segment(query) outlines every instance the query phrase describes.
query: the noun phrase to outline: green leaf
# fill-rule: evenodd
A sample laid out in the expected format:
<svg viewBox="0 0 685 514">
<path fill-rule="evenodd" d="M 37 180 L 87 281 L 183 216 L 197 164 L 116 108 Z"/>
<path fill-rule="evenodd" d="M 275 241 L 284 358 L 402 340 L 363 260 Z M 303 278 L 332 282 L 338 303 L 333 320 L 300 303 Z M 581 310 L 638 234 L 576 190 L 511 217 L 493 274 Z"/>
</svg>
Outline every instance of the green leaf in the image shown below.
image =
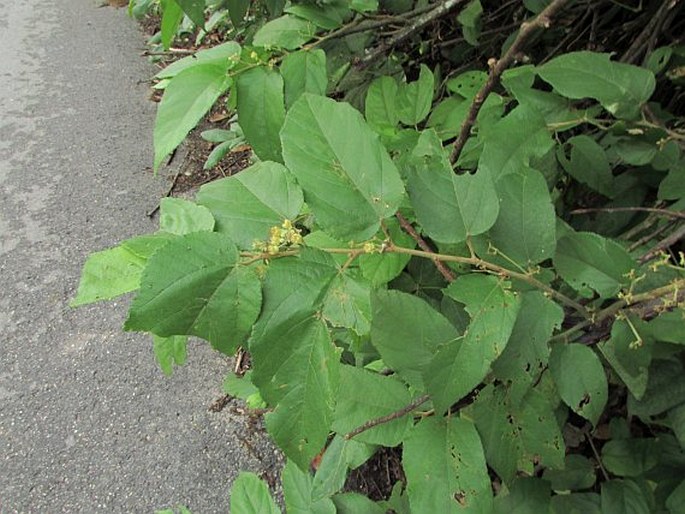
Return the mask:
<svg viewBox="0 0 685 514">
<path fill-rule="evenodd" d="M 308 3 L 290 4 L 285 8 L 285 12 L 298 16 L 298 17 L 312 22 L 318 27 L 328 30 L 332 30 L 340 27 L 343 23 L 344 19 L 350 15 L 350 11 L 347 1 L 342 0 L 333 2 L 325 2 L 320 5 L 312 3 Z"/>
<path fill-rule="evenodd" d="M 254 46 L 281 48 L 287 50 L 292 50 L 302 46 L 314 36 L 316 32 L 316 26 L 309 21 L 289 14 L 286 14 L 278 18 L 271 20 L 258 30 L 254 37 L 253 42 Z"/>
<path fill-rule="evenodd" d="M 423 300 L 415 296 L 397 291 L 387 291 L 379 290 L 372 295 L 372 312 L 371 341 L 378 350 L 384 362 L 410 384 L 420 390 L 424 388 L 422 374 L 429 364 L 438 348 L 442 345 L 456 340 L 458 335 L 451 323 L 442 315 Z"/>
<path fill-rule="evenodd" d="M 483 170 L 475 174 L 456 175 L 453 171 L 438 137 L 433 130 L 423 131 L 409 159 L 407 169 L 407 188 L 419 222 L 425 233 L 435 240 L 445 243 L 459 243 L 464 241 L 470 236 L 481 234 L 491 228 L 497 218 L 499 211 L 499 204 L 494 184 L 488 172 Z"/>
<path fill-rule="evenodd" d="M 284 81 L 285 101 L 286 108 L 290 108 L 295 101 L 304 93 L 309 93 L 324 96 L 326 93 L 328 78 L 326 68 L 326 55 L 323 50 L 317 49 L 315 50 L 303 50 L 288 54 L 283 60 L 280 67 L 280 71 Z"/>
<path fill-rule="evenodd" d="M 183 12 L 181 8 L 175 0 L 161 0 L 162 10 L 163 10 L 161 22 L 161 40 L 165 50 L 169 49 L 174 38 L 179 25 L 183 17 Z"/>
<path fill-rule="evenodd" d="M 237 99 L 237 109 L 240 125 L 246 138 L 257 156 L 261 159 L 282 162 L 281 145 L 279 134 L 285 118 L 284 93 L 283 79 L 279 73 L 264 66 L 260 66 L 239 74 L 236 79 Z"/>
<path fill-rule="evenodd" d="M 337 514 L 386 514 L 386 510 L 382 507 L 365 496 L 357 493 L 343 493 L 331 497 L 335 505 Z"/>
<path fill-rule="evenodd" d="M 478 38 L 480 34 L 481 26 L 481 18 L 483 10 L 480 0 L 473 0 L 464 8 L 463 8 L 457 17 L 457 21 L 461 24 L 464 38 L 471 46 L 478 46 Z"/>
<path fill-rule="evenodd" d="M 608 471 L 615 475 L 623 477 L 639 477 L 657 465 L 659 461 L 659 455 L 656 438 L 626 438 L 624 439 L 613 439 L 607 442 L 602 448 L 602 462 Z"/>
<path fill-rule="evenodd" d="M 213 64 L 198 64 L 179 73 L 169 82 L 158 108 L 154 131 L 154 146 L 155 150 L 154 167 L 156 171 L 166 156 L 170 154 L 185 138 L 231 84 L 231 80 L 227 75 L 225 66 Z"/>
<path fill-rule="evenodd" d="M 488 234 L 494 246 L 506 256 L 526 269 L 553 256 L 556 248 L 556 215 L 545 179 L 539 171 L 528 168 L 523 168 L 518 171 L 501 177 L 496 185 L 499 196 L 500 214 Z"/>
<path fill-rule="evenodd" d="M 206 208 L 189 201 L 178 198 L 163 198 L 160 203 L 160 231 L 181 235 L 199 231 L 213 231 L 215 222 L 211 212 Z"/>
<path fill-rule="evenodd" d="M 458 277 L 445 291 L 447 295 L 459 302 L 463 303 L 471 318 L 469 326 L 462 339 L 447 343 L 438 349 L 423 375 L 424 381 L 438 413 L 443 413 L 453 404 L 465 396 L 483 380 L 490 370 L 490 366 L 505 348 L 514 325 L 520 305 L 520 298 L 508 289 L 509 284 L 493 276 L 471 274 Z"/>
<path fill-rule="evenodd" d="M 206 141 L 214 143 L 221 143 L 226 142 L 232 139 L 236 138 L 236 132 L 232 130 L 216 129 L 209 129 L 211 130 L 206 130 L 201 133 L 201 137 Z"/>
<path fill-rule="evenodd" d="M 230 501 L 230 506 L 231 512 L 243 514 L 280 514 L 280 510 L 276 505 L 269 492 L 266 483 L 253 473 L 241 472 L 234 482 L 231 490 Z"/>
<path fill-rule="evenodd" d="M 666 501 L 666 506 L 671 514 L 682 514 L 685 503 L 685 478 L 669 496 Z"/>
<path fill-rule="evenodd" d="M 226 71 L 230 70 L 237 64 L 241 51 L 241 46 L 234 41 L 230 41 L 211 48 L 200 50 L 193 54 L 172 63 L 168 66 L 164 68 L 154 76 L 158 79 L 169 79 L 174 77 L 184 70 L 202 64 L 211 64 L 219 66 L 223 66 Z"/>
<path fill-rule="evenodd" d="M 554 262 L 557 272 L 571 286 L 585 296 L 591 296 L 590 288 L 598 293 L 600 297 L 607 298 L 613 296 L 622 288 L 627 286 L 629 282 L 627 275 L 631 270 L 636 268 L 636 264 L 626 250 L 620 244 L 594 233 L 584 232 L 567 234 L 558 241 Z"/>
<path fill-rule="evenodd" d="M 531 166 L 531 161 L 542 157 L 554 147 L 554 142 L 551 137 L 545 121 L 538 111 L 528 105 L 522 105 L 517 107 L 504 118 L 487 131 L 484 140 L 483 151 L 479 162 L 477 174 L 487 170 L 496 182 L 501 176 L 518 171 L 525 167 Z"/>
<path fill-rule="evenodd" d="M 268 415 L 266 421 L 269 432 L 288 457 L 303 469 L 307 469 L 311 460 L 319 453 L 326 441 L 332 421 L 335 395 L 338 389 L 339 357 L 326 325 L 318 316 L 326 289 L 337 272 L 335 264 L 316 250 L 301 251 L 300 256 L 278 259 L 270 264 L 263 285 L 264 302 L 261 315 L 254 327 L 249 346 L 254 366 L 253 381 L 258 387 L 263 398 L 271 405 L 276 405 L 275 411 Z"/>
<path fill-rule="evenodd" d="M 546 469 L 543 475 L 543 479 L 549 481 L 553 490 L 558 491 L 573 491 L 587 489 L 593 486 L 596 480 L 596 474 L 594 464 L 587 458 L 581 455 L 573 454 L 568 454 L 565 459 L 565 465 L 563 470 Z"/>
<path fill-rule="evenodd" d="M 167 234 L 157 234 L 146 236 L 142 236 L 122 242 L 119 246 L 91 254 L 84 265 L 76 296 L 70 303 L 71 308 L 92 303 L 103 300 L 108 300 L 138 289 L 140 285 L 140 279 L 148 259 L 155 251 L 168 243 L 174 237 Z"/>
<path fill-rule="evenodd" d="M 154 254 L 148 262 L 142 276 L 140 289 L 131 306 L 125 326 L 125 330 L 146 331 L 165 337 L 176 335 L 195 335 L 209 341 L 217 349 L 227 354 L 232 354 L 237 346 L 244 341 L 259 313 L 261 301 L 260 281 L 252 269 L 236 266 L 238 255 L 234 245 L 225 235 L 208 232 L 196 232 L 176 238 Z"/>
<path fill-rule="evenodd" d="M 173 0 L 179 5 L 183 11 L 197 27 L 204 28 L 205 18 L 204 12 L 205 6 L 205 0 Z"/>
<path fill-rule="evenodd" d="M 603 514 L 600 505 L 601 500 L 599 495 L 595 493 L 573 493 L 553 496 L 551 500 L 551 514 Z"/>
<path fill-rule="evenodd" d="M 395 377 L 389 376 L 384 376 L 351 366 L 342 366 L 340 372 L 340 386 L 333 421 L 333 430 L 340 434 L 347 434 L 370 420 L 384 416 L 401 409 L 411 402 L 411 397 L 405 385 Z M 354 440 L 372 444 L 377 444 L 389 447 L 393 447 L 398 445 L 411 425 L 412 421 L 411 415 L 407 415 L 377 426 L 355 436 Z"/>
<path fill-rule="evenodd" d="M 355 466 L 360 455 L 365 462 L 374 452 L 375 448 L 355 440 L 347 440 L 340 435 L 336 435 L 327 447 L 321 460 L 312 484 L 311 496 L 313 500 L 320 500 L 331 496 L 343 488 L 347 475 L 347 470 Z"/>
<path fill-rule="evenodd" d="M 475 402 L 467 410 L 474 420 L 484 446 L 488 463 L 506 483 L 511 483 L 519 470 L 531 476 L 537 463 L 550 468 L 563 468 L 565 451 L 563 438 L 557 423 L 554 411 L 555 407 L 545 395 L 536 389 L 532 389 L 522 400 L 514 404 L 510 401 L 506 388 L 499 386 L 488 385 L 480 392 Z"/>
<path fill-rule="evenodd" d="M 414 126 L 423 120 L 429 113 L 432 101 L 434 90 L 434 77 L 430 69 L 421 63 L 419 78 L 413 82 L 400 85 L 397 96 L 397 114 L 400 121 L 406 125 Z"/>
<path fill-rule="evenodd" d="M 643 338 L 639 341 L 627 321 L 617 319 L 612 326 L 610 339 L 598 345 L 599 350 L 631 392 L 638 399 L 642 398 L 647 388 L 649 369 L 652 357 L 653 342 L 651 337 L 639 335 Z M 634 327 L 644 325 L 636 320 L 630 320 Z"/>
<path fill-rule="evenodd" d="M 639 486 L 634 482 L 630 480 L 611 480 L 602 484 L 601 491 L 601 504 L 602 514 L 650 514 L 648 502 Z"/>
<path fill-rule="evenodd" d="M 368 334 L 370 330 L 371 309 L 370 300 L 370 284 L 364 279 L 353 276 L 349 273 L 340 273 L 331 281 L 323 304 L 322 317 L 335 327 L 343 327 L 351 329 L 357 334 L 361 336 Z"/>
<path fill-rule="evenodd" d="M 250 0 L 226 0 L 226 3 L 231 21 L 235 27 L 241 27 L 247 13 L 249 9 L 250 4 Z"/>
<path fill-rule="evenodd" d="M 405 267 L 411 258 L 411 256 L 394 252 L 383 252 L 360 255 L 358 259 L 359 267 L 363 276 L 375 286 L 388 283 L 399 275 Z M 385 228 L 393 241 L 396 245 L 407 248 L 413 248 L 415 244 L 414 240 L 405 232 L 401 228 L 397 220 L 393 218 L 389 218 L 385 223 Z"/>
<path fill-rule="evenodd" d="M 628 411 L 631 415 L 635 415 L 644 418 L 658 415 L 685 402 L 685 375 L 682 364 L 678 361 L 672 360 L 653 360 L 650 368 L 647 389 L 642 398 L 638 400 L 630 394 L 628 398 Z"/>
<path fill-rule="evenodd" d="M 616 193 L 611 167 L 603 148 L 593 139 L 585 134 L 570 138 L 568 142 L 571 146 L 570 160 L 566 160 L 560 149 L 558 154 L 560 162 L 567 173 L 580 182 L 609 198 L 614 198 Z"/>
<path fill-rule="evenodd" d="M 671 409 L 668 413 L 668 424 L 676 436 L 682 448 L 685 448 L 685 402 Z"/>
<path fill-rule="evenodd" d="M 299 98 L 288 112 L 281 134 L 284 158 L 287 166 L 293 173 L 304 191 L 306 201 L 320 226 L 335 237 L 346 237 L 364 240 L 379 230 L 381 220 L 394 214 L 403 198 L 404 188 L 398 172 L 385 149 L 358 112 L 350 105 L 336 102 L 330 99 L 305 93 Z"/>
<path fill-rule="evenodd" d="M 407 480 L 407 491 L 412 511 L 418 513 L 437 513 L 446 514 L 466 512 L 475 513 L 488 513 L 492 511 L 493 504 L 491 487 L 482 446 L 478 435 L 472 423 L 466 419 L 429 417 L 422 420 L 416 425 L 407 437 L 403 446 L 403 465 Z"/>
<path fill-rule="evenodd" d="M 392 77 L 385 75 L 378 78 L 372 82 L 368 89 L 365 101 L 365 116 L 369 124 L 379 131 L 394 129 L 399 122 L 399 117 L 397 109 L 397 98 L 399 87 L 396 80 Z"/>
<path fill-rule="evenodd" d="M 174 365 L 180 366 L 184 364 L 186 360 L 186 350 L 187 336 L 182 336 L 160 337 L 153 334 L 153 349 L 158 363 L 164 374 L 168 376 L 172 375 Z"/>
<path fill-rule="evenodd" d="M 548 513 L 550 508 L 550 497 L 551 493 L 549 483 L 538 478 L 526 477 L 521 477 L 514 480 L 509 489 L 508 494 L 500 493 L 495 499 L 495 514 L 533 514 Z"/>
<path fill-rule="evenodd" d="M 227 155 L 236 144 L 235 141 L 226 141 L 216 146 L 208 156 L 203 167 L 204 170 L 210 170 L 217 166 L 222 159 Z"/>
<path fill-rule="evenodd" d="M 651 96 L 655 88 L 654 74 L 647 69 L 609 60 L 611 55 L 585 51 L 568 53 L 557 57 L 537 68 L 539 76 L 554 87 L 557 92 L 571 99 L 593 98 L 597 100 L 604 108 L 618 118 L 635 119 L 639 117 L 640 108 Z"/>
<path fill-rule="evenodd" d="M 288 460 L 282 474 L 282 478 L 287 514 L 336 514 L 335 504 L 328 498 L 314 500 L 312 496 L 313 488 L 313 480 L 311 476 L 307 471 L 303 471 L 296 466 L 293 461 Z M 242 514 L 239 510 L 236 514 Z"/>
<path fill-rule="evenodd" d="M 240 399 L 246 401 L 255 394 L 258 394 L 258 389 L 252 382 L 252 370 L 248 370 L 243 376 L 239 376 L 232 372 L 229 372 L 225 378 L 223 384 L 223 391 L 227 394 Z"/>
<path fill-rule="evenodd" d="M 559 328 L 564 318 L 564 313 L 562 308 L 539 291 L 529 291 L 521 295 L 521 306 L 508 343 L 502 354 L 493 364 L 492 368 L 497 378 L 503 381 L 509 381 L 511 385 L 509 391 L 512 402 L 520 401 L 547 366 L 550 350 L 547 342 L 555 330 Z"/>
<path fill-rule="evenodd" d="M 664 178 L 660 184 L 658 192 L 658 198 L 662 200 L 677 200 L 685 197 L 685 160 L 682 163 L 671 169 L 668 175 Z"/>
<path fill-rule="evenodd" d="M 209 209 L 216 220 L 217 231 L 228 235 L 241 249 L 251 249 L 255 240 L 263 241 L 268 238 L 270 227 L 280 226 L 285 219 L 294 220 L 299 213 L 303 203 L 303 196 L 301 190 L 288 170 L 280 164 L 272 162 L 260 162 L 242 171 L 239 174 L 203 185 L 197 195 L 197 202 Z"/>
<path fill-rule="evenodd" d="M 550 372 L 562 400 L 575 412 L 588 420 L 595 426 L 606 405 L 608 397 L 608 387 L 605 372 L 599 359 L 592 349 L 582 344 L 557 344 L 552 349 L 549 362 Z"/>
<path fill-rule="evenodd" d="M 651 320 L 643 326 L 646 333 L 654 340 L 676 344 L 685 345 L 685 311 L 682 307 L 675 310 L 661 313 L 655 318 Z"/>
</svg>

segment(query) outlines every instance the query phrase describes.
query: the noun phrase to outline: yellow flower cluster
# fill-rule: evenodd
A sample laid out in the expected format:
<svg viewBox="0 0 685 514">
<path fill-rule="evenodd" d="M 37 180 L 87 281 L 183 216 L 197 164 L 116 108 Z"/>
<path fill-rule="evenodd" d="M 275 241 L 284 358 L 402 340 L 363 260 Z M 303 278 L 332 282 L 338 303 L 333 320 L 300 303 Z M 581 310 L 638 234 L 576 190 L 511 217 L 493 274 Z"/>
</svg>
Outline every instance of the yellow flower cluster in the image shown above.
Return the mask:
<svg viewBox="0 0 685 514">
<path fill-rule="evenodd" d="M 269 232 L 269 237 L 267 241 L 255 241 L 254 245 L 255 249 L 266 252 L 271 255 L 275 255 L 281 250 L 302 244 L 303 240 L 300 230 L 293 226 L 291 220 L 285 219 L 281 226 L 272 226 Z"/>
</svg>

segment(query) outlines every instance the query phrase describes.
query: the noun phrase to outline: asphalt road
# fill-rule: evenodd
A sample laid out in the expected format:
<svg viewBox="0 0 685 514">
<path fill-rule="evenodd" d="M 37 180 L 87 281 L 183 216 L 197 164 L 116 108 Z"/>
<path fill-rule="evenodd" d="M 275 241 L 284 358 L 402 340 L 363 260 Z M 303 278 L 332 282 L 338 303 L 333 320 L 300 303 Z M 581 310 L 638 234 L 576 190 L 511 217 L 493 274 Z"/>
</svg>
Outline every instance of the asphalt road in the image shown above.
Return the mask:
<svg viewBox="0 0 685 514">
<path fill-rule="evenodd" d="M 189 348 L 189 363 L 166 379 L 154 362 L 149 338 L 120 331 L 129 299 L 72 310 L 67 305 L 77 286 L 80 269 L 87 255 L 133 235 L 154 231 L 156 226 L 144 213 L 155 206 L 167 183 L 143 170 L 152 163 L 151 138 L 155 107 L 143 82 L 154 71 L 140 56 L 144 39 L 124 11 L 98 7 L 102 0 L 0 0 L 0 513 L 144 513 L 183 504 L 197 514 L 227 512 L 229 485 L 240 469 L 273 471 L 275 454 L 266 439 L 229 410 L 211 414 L 206 408 L 218 396 L 227 361 L 199 342 Z"/>
</svg>

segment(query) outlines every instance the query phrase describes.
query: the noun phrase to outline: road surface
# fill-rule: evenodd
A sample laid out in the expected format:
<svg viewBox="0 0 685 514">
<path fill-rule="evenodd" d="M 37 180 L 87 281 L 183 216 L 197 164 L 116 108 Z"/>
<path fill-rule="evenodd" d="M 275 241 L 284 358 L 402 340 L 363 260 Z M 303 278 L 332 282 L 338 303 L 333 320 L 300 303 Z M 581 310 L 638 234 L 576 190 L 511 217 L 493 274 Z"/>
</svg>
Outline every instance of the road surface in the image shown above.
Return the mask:
<svg viewBox="0 0 685 514">
<path fill-rule="evenodd" d="M 101 8 L 102 0 L 0 0 L 0 513 L 144 513 L 184 504 L 196 514 L 227 512 L 229 485 L 240 469 L 273 471 L 275 450 L 241 418 L 226 409 L 220 413 L 208 412 L 207 406 L 221 394 L 221 379 L 229 368 L 226 360 L 199 342 L 189 348 L 189 363 L 167 379 L 155 366 L 149 337 L 121 332 L 129 299 L 72 310 L 67 305 L 77 286 L 81 266 L 89 253 L 114 245 L 122 239 L 157 229 L 144 213 L 156 205 L 168 183 L 144 170 L 152 163 L 151 138 L 155 107 L 149 100 L 145 81 L 154 71 L 140 55 L 145 40 L 123 9 Z"/>
</svg>

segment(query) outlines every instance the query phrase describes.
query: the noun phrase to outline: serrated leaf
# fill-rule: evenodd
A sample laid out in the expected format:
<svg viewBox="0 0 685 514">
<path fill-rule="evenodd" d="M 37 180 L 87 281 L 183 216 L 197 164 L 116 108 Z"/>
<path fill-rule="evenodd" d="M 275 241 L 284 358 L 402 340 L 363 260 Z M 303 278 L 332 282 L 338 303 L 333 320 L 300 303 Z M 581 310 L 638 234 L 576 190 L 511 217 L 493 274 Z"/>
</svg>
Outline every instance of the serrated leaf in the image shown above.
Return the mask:
<svg viewBox="0 0 685 514">
<path fill-rule="evenodd" d="M 614 198 L 616 193 L 613 177 L 609 161 L 602 147 L 593 139 L 585 135 L 581 135 L 570 138 L 568 142 L 571 146 L 570 160 L 566 160 L 562 153 L 558 154 L 561 163 L 567 173 L 580 182 L 609 198 Z"/>
<path fill-rule="evenodd" d="M 484 446 L 488 465 L 494 469 L 504 482 L 511 483 L 519 470 L 531 476 L 534 471 L 534 464 L 541 464 L 550 468 L 563 468 L 565 450 L 563 438 L 556 421 L 553 405 L 545 395 L 536 389 L 531 389 L 521 401 L 511 404 L 505 387 L 488 385 L 480 392 L 475 402 L 467 410 L 474 420 Z"/>
<path fill-rule="evenodd" d="M 254 365 L 253 381 L 258 387 L 263 398 L 271 405 L 276 405 L 276 410 L 267 416 L 266 424 L 270 434 L 288 457 L 303 469 L 307 469 L 311 460 L 319 453 L 326 441 L 331 425 L 339 374 L 339 356 L 332 341 L 327 327 L 317 314 L 327 287 L 337 272 L 335 265 L 326 255 L 310 249 L 296 257 L 278 259 L 270 264 L 263 285 L 264 302 L 261 315 L 254 327 L 249 346 Z"/>
<path fill-rule="evenodd" d="M 640 342 L 626 320 L 616 320 L 612 326 L 610 339 L 598 345 L 599 350 L 631 392 L 638 399 L 642 398 L 646 390 L 652 356 L 653 340 L 645 333 Z M 631 320 L 633 327 L 643 324 L 637 320 Z"/>
<path fill-rule="evenodd" d="M 357 111 L 349 105 L 326 98 L 305 93 L 297 100 L 288 113 L 281 134 L 284 158 L 287 166 L 293 173 L 304 191 L 305 199 L 320 226 L 335 237 L 345 237 L 363 240 L 378 232 L 381 220 L 394 214 L 403 198 L 404 188 L 397 169 L 385 149 Z"/>
<path fill-rule="evenodd" d="M 636 267 L 636 263 L 624 248 L 616 242 L 594 233 L 584 232 L 567 234 L 558 241 L 554 262 L 557 271 L 568 284 L 585 296 L 590 296 L 589 287 L 603 298 L 611 297 L 628 284 L 629 280 L 626 275 Z"/>
<path fill-rule="evenodd" d="M 475 174 L 456 175 L 448 161 L 439 138 L 433 130 L 423 131 L 409 159 L 406 169 L 407 177 L 407 188 L 419 223 L 425 233 L 435 240 L 445 243 L 459 243 L 465 241 L 467 237 L 480 234 L 491 228 L 497 218 L 499 211 L 499 204 L 494 184 L 488 172 L 484 170 Z"/>
<path fill-rule="evenodd" d="M 649 514 L 650 512 L 648 501 L 640 487 L 634 482 L 630 480 L 612 480 L 603 483 L 601 489 L 601 508 L 602 514 Z"/>
<path fill-rule="evenodd" d="M 558 344 L 553 347 L 549 362 L 549 369 L 558 391 L 563 401 L 575 412 L 588 420 L 595 426 L 606 405 L 608 397 L 608 386 L 604 369 L 599 359 L 592 349 L 582 344 Z"/>
<path fill-rule="evenodd" d="M 437 412 L 443 413 L 453 404 L 465 396 L 483 380 L 490 370 L 491 363 L 504 351 L 514 325 L 520 306 L 520 300 L 516 294 L 508 290 L 508 284 L 493 276 L 471 274 L 459 277 L 445 290 L 446 294 L 464 305 L 472 320 L 462 338 L 445 344 L 439 348 L 423 374 L 424 383 L 432 399 Z"/>
<path fill-rule="evenodd" d="M 312 38 L 316 32 L 316 26 L 309 21 L 289 14 L 286 14 L 268 22 L 256 32 L 253 41 L 254 45 L 260 47 L 268 47 L 281 48 L 287 50 L 292 50 L 300 47 Z"/>
<path fill-rule="evenodd" d="M 587 489 L 593 486 L 596 480 L 596 474 L 594 464 L 587 458 L 581 455 L 573 454 L 566 455 L 564 469 L 560 470 L 548 469 L 543 474 L 543 479 L 549 481 L 553 490 L 558 491 L 573 491 Z"/>
<path fill-rule="evenodd" d="M 169 49 L 174 38 L 179 25 L 183 17 L 183 12 L 181 8 L 175 0 L 161 0 L 162 12 L 162 16 L 160 28 L 161 32 L 161 41 L 165 50 Z"/>
<path fill-rule="evenodd" d="M 231 490 L 230 501 L 231 512 L 243 514 L 281 514 L 280 510 L 276 505 L 270 494 L 266 483 L 253 473 L 241 472 L 234 482 Z"/>
<path fill-rule="evenodd" d="M 336 514 L 335 504 L 328 498 L 314 500 L 312 495 L 313 489 L 313 480 L 308 471 L 303 471 L 296 466 L 294 462 L 289 460 L 286 465 L 282 473 L 282 478 L 287 514 Z"/>
<path fill-rule="evenodd" d="M 399 89 L 397 81 L 392 77 L 385 75 L 378 78 L 372 82 L 368 89 L 365 101 L 365 115 L 366 119 L 370 125 L 377 129 L 383 130 L 394 129 L 399 122 L 399 116 L 397 110 L 397 97 Z"/>
<path fill-rule="evenodd" d="M 186 360 L 186 348 L 187 336 L 182 336 L 160 337 L 153 334 L 153 349 L 157 361 L 164 374 L 168 376 L 172 374 L 174 365 L 179 366 L 184 364 Z"/>
<path fill-rule="evenodd" d="M 141 278 L 141 287 L 131 306 L 125 326 L 125 330 L 146 331 L 164 337 L 179 335 L 194 335 L 206 339 L 218 350 L 231 355 L 237 346 L 244 341 L 259 313 L 261 301 L 261 287 L 254 270 L 236 266 L 238 255 L 234 245 L 225 235 L 209 232 L 196 232 L 176 238 L 155 253 L 149 260 Z"/>
<path fill-rule="evenodd" d="M 429 417 L 422 420 L 415 426 L 405 440 L 403 447 L 403 465 L 407 480 L 407 490 L 412 512 L 449 514 L 466 512 L 473 513 L 491 513 L 493 504 L 491 487 L 482 446 L 478 434 L 470 421 L 456 417 L 450 418 Z"/>
<path fill-rule="evenodd" d="M 397 97 L 397 114 L 400 121 L 406 125 L 412 126 L 417 124 L 423 120 L 429 113 L 432 101 L 434 90 L 434 79 L 433 74 L 429 68 L 421 63 L 419 77 L 416 81 L 400 85 Z"/>
<path fill-rule="evenodd" d="M 411 402 L 411 397 L 405 385 L 395 377 L 379 375 L 375 373 L 351 366 L 341 366 L 340 384 L 332 427 L 335 432 L 345 435 L 368 421 L 391 413 L 401 409 Z M 391 447 L 398 445 L 411 425 L 412 419 L 410 415 L 406 415 L 368 430 L 356 436 L 354 440 Z"/>
<path fill-rule="evenodd" d="M 287 109 L 304 93 L 309 93 L 322 96 L 326 94 L 328 80 L 326 68 L 326 55 L 322 49 L 315 50 L 303 50 L 291 53 L 286 56 L 281 63 L 280 70 L 284 83 L 285 104 Z"/>
<path fill-rule="evenodd" d="M 511 401 L 515 403 L 523 397 L 545 369 L 548 362 L 550 350 L 547 342 L 555 330 L 559 328 L 564 318 L 564 313 L 561 307 L 536 290 L 521 294 L 521 306 L 508 343 L 502 354 L 493 364 L 492 368 L 496 377 L 503 381 L 509 381 Z"/>
<path fill-rule="evenodd" d="M 279 73 L 264 66 L 260 66 L 239 74 L 236 79 L 237 103 L 237 109 L 240 125 L 246 138 L 256 155 L 261 159 L 282 162 L 281 145 L 279 134 L 285 118 L 284 91 L 283 79 Z"/>
<path fill-rule="evenodd" d="M 372 314 L 371 337 L 372 344 L 377 348 L 384 362 L 410 384 L 420 390 L 423 389 L 423 373 L 431 361 L 437 349 L 443 344 L 454 341 L 459 335 L 448 320 L 423 300 L 415 296 L 397 291 L 386 291 L 378 290 L 372 296 Z"/>
<path fill-rule="evenodd" d="M 212 182 L 201 187 L 197 195 L 197 203 L 208 208 L 216 220 L 216 230 L 229 236 L 240 248 L 251 249 L 255 240 L 265 241 L 268 237 L 270 227 L 280 226 L 285 219 L 293 220 L 298 215 L 303 204 L 302 191 L 286 168 L 280 164 L 268 161 L 255 164 L 236 175 Z"/>
<path fill-rule="evenodd" d="M 108 300 L 138 289 L 140 285 L 140 279 L 148 259 L 156 250 L 164 246 L 174 237 L 165 233 L 146 236 L 142 236 L 122 242 L 119 246 L 91 254 L 84 265 L 76 295 L 69 305 L 75 307 L 92 303 L 103 300 Z"/>
<path fill-rule="evenodd" d="M 204 14 L 205 4 L 205 0 L 174 0 L 181 8 L 185 14 L 197 27 L 204 28 L 205 18 Z"/>
<path fill-rule="evenodd" d="M 537 69 L 539 76 L 554 87 L 557 92 L 571 99 L 595 98 L 608 111 L 619 118 L 634 119 L 639 116 L 641 106 L 651 97 L 655 87 L 654 73 L 646 69 L 609 60 L 611 55 L 585 51 L 564 54 L 554 58 Z"/>
<path fill-rule="evenodd" d="M 484 170 L 488 171 L 496 182 L 500 177 L 530 166 L 533 159 L 539 159 L 549 152 L 554 146 L 554 142 L 551 137 L 545 120 L 537 110 L 527 105 L 520 105 L 505 117 L 488 130 L 484 140 L 483 151 L 478 165 L 479 173 Z"/>
<path fill-rule="evenodd" d="M 182 71 L 172 79 L 167 86 L 158 108 L 154 131 L 154 146 L 155 150 L 154 169 L 158 169 L 162 162 L 185 138 L 231 84 L 231 79 L 227 75 L 225 66 L 213 64 L 199 64 Z"/>
<path fill-rule="evenodd" d="M 164 232 L 180 235 L 201 231 L 207 231 L 211 232 L 214 228 L 214 219 L 210 211 L 206 208 L 189 201 L 178 198 L 163 198 L 160 203 L 160 230 Z"/>
<path fill-rule="evenodd" d="M 241 46 L 233 40 L 210 48 L 200 50 L 193 54 L 178 60 L 165 67 L 156 74 L 154 78 L 161 79 L 169 79 L 174 77 L 184 70 L 191 67 L 202 64 L 213 64 L 219 66 L 223 66 L 227 71 L 234 67 L 237 62 L 241 52 Z"/>
<path fill-rule="evenodd" d="M 499 196 L 500 214 L 488 233 L 493 245 L 506 256 L 526 269 L 553 256 L 556 248 L 556 216 L 545 178 L 536 170 L 529 168 L 522 169 L 502 177 L 495 185 Z"/>
</svg>

